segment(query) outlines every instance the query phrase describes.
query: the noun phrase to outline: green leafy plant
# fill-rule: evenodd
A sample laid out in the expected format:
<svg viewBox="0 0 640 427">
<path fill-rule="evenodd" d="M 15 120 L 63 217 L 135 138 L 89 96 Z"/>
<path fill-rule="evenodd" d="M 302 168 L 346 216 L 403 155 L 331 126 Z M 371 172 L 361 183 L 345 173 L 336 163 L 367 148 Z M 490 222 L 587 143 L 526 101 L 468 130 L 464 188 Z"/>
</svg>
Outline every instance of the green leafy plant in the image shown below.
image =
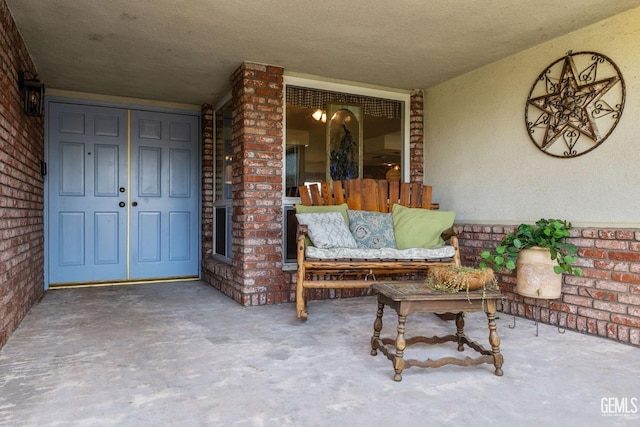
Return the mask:
<svg viewBox="0 0 640 427">
<path fill-rule="evenodd" d="M 493 251 L 482 251 L 481 256 L 482 260 L 479 264 L 481 268 L 493 267 L 496 271 L 504 267 L 514 271 L 519 252 L 524 249 L 535 247 L 540 247 L 549 249 L 552 260 L 556 260 L 558 265 L 554 267 L 554 272 L 560 274 L 564 272 L 582 277 L 583 273 L 580 268 L 571 266 L 577 261 L 577 249 L 576 245 L 566 242 L 565 238 L 570 236 L 571 223 L 564 220 L 554 219 L 540 219 L 534 225 L 526 224 L 520 224 L 514 232 L 507 234 Z"/>
</svg>

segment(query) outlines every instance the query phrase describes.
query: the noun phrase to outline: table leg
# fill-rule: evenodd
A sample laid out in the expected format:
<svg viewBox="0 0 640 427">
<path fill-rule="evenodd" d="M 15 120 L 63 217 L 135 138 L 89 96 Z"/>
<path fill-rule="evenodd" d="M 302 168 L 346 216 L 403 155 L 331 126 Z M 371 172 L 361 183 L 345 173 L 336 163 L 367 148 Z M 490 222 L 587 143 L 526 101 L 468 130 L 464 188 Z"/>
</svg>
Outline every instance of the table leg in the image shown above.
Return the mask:
<svg viewBox="0 0 640 427">
<path fill-rule="evenodd" d="M 393 362 L 395 373 L 393 379 L 398 382 L 402 380 L 401 374 L 405 366 L 405 362 L 403 358 L 404 350 L 406 346 L 406 342 L 404 337 L 406 320 L 406 315 L 398 314 L 398 320 L 397 335 L 395 343 L 395 356 Z"/>
<path fill-rule="evenodd" d="M 465 326 L 464 317 L 464 312 L 460 312 L 456 314 L 456 324 L 457 330 L 456 334 L 458 346 L 457 350 L 461 352 L 464 351 L 464 344 L 463 340 L 464 336 L 464 324 Z"/>
<path fill-rule="evenodd" d="M 489 342 L 491 346 L 494 359 L 495 375 L 499 376 L 503 376 L 502 364 L 503 366 L 503 357 L 500 351 L 499 344 L 500 346 L 500 339 L 497 332 L 497 328 L 495 320 L 495 301 L 491 304 L 487 304 L 488 307 L 486 313 L 488 321 L 489 333 Z"/>
<path fill-rule="evenodd" d="M 371 339 L 371 355 L 376 357 L 377 353 L 376 343 L 378 339 L 379 341 L 381 331 L 383 326 L 382 320 L 384 309 L 385 304 L 379 301 L 378 306 L 376 319 L 374 322 L 374 330 L 373 335 Z"/>
</svg>

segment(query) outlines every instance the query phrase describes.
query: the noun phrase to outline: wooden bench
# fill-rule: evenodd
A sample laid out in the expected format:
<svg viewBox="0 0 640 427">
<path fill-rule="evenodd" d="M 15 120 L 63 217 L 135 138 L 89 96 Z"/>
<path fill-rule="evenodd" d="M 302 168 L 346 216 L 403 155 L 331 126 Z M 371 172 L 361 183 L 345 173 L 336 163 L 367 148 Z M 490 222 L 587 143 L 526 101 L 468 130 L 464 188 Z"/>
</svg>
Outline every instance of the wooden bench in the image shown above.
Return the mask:
<svg viewBox="0 0 640 427">
<path fill-rule="evenodd" d="M 375 283 L 388 282 L 390 276 L 413 274 L 425 274 L 432 265 L 461 265 L 458 241 L 451 229 L 447 234 L 443 233 L 443 239 L 455 248 L 455 255 L 450 258 L 431 260 L 357 259 L 307 259 L 305 254 L 307 226 L 299 224 L 297 230 L 297 265 L 296 306 L 297 318 L 308 318 L 306 289 L 336 289 L 369 288 Z M 347 203 L 349 209 L 379 212 L 391 212 L 394 205 L 398 204 L 408 207 L 417 207 L 427 209 L 438 209 L 439 205 L 432 202 L 432 188 L 418 183 L 403 183 L 369 179 L 355 179 L 343 181 L 329 182 L 298 187 L 302 205 L 309 206 L 338 205 Z M 326 275 L 331 278 L 318 278 Z"/>
</svg>

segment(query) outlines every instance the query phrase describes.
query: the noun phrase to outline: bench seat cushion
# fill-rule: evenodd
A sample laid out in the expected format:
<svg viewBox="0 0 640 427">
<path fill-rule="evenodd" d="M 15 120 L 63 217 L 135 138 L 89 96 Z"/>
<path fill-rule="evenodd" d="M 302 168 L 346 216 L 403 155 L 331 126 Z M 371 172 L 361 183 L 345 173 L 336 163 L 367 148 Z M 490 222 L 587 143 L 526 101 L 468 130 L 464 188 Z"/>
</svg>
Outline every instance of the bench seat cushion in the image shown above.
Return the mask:
<svg viewBox="0 0 640 427">
<path fill-rule="evenodd" d="M 449 258 L 453 258 L 456 249 L 452 246 L 443 246 L 429 249 L 421 248 L 398 249 L 394 248 L 379 248 L 375 249 L 365 248 L 340 248 L 324 249 L 311 246 L 305 248 L 305 254 L 307 259 L 357 259 L 380 260 L 431 260 Z"/>
</svg>

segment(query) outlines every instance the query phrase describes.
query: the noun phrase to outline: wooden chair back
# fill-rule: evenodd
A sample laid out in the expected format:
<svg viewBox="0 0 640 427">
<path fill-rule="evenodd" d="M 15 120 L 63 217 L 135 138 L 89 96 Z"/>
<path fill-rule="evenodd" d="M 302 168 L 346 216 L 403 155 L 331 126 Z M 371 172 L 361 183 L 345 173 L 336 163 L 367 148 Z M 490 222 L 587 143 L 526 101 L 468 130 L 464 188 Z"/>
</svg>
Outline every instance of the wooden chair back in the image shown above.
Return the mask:
<svg viewBox="0 0 640 427">
<path fill-rule="evenodd" d="M 325 182 L 318 184 L 303 185 L 298 187 L 302 205 L 309 206 L 336 205 L 347 203 L 349 209 L 356 210 L 363 210 L 379 212 L 391 212 L 393 205 L 398 204 L 408 207 L 417 207 L 427 209 L 439 209 L 438 204 L 432 203 L 432 187 L 417 183 L 401 183 L 396 181 L 392 182 L 386 180 L 366 179 L 352 179 L 343 181 Z"/>
</svg>

